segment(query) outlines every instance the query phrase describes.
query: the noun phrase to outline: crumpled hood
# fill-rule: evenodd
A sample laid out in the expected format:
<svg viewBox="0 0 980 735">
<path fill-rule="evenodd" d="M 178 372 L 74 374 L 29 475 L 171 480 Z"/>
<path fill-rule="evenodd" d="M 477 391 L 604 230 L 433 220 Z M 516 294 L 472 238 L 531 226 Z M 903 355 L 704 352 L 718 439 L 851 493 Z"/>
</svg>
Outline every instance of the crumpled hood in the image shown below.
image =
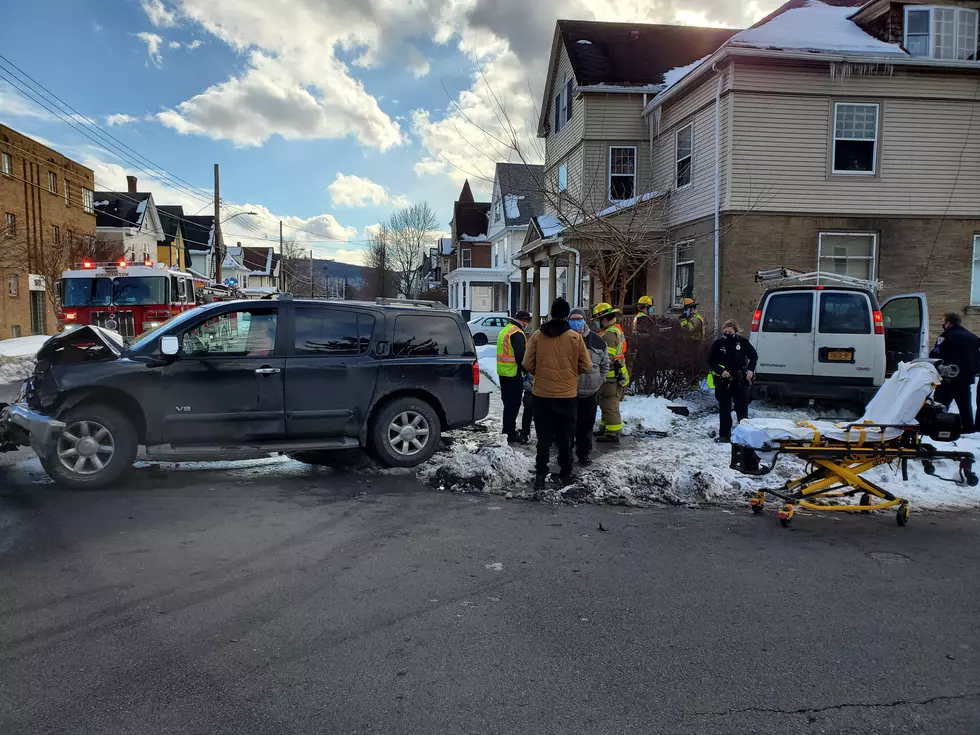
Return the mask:
<svg viewBox="0 0 980 735">
<path fill-rule="evenodd" d="M 90 358 L 83 361 L 99 360 L 114 360 L 122 356 L 125 349 L 122 337 L 116 332 L 101 327 L 89 325 L 84 325 L 77 328 L 55 335 L 46 342 L 38 352 L 36 358 L 39 363 L 44 360 L 49 360 L 55 363 L 59 363 L 58 354 L 67 351 L 84 351 Z"/>
<path fill-rule="evenodd" d="M 540 327 L 540 331 L 545 335 L 553 338 L 559 336 L 565 332 L 570 330 L 571 328 L 567 320 L 554 319 L 547 322 Z"/>
</svg>

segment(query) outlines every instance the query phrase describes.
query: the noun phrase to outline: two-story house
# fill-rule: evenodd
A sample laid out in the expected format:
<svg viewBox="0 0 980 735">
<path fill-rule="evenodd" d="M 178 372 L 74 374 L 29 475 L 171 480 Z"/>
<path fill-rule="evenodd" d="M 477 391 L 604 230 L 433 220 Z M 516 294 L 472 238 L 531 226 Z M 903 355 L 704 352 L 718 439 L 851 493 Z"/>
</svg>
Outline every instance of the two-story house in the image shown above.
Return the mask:
<svg viewBox="0 0 980 735">
<path fill-rule="evenodd" d="M 548 291 L 548 298 L 529 300 L 547 302 L 558 293 L 556 273 L 562 265 L 571 271 L 569 296 L 582 303 L 600 300 L 628 303 L 657 285 L 657 256 L 662 243 L 659 193 L 670 184 L 654 175 L 649 128 L 641 113 L 650 100 L 663 88 L 666 73 L 709 55 L 734 34 L 732 30 L 626 23 L 558 20 L 554 35 L 537 134 L 545 141 L 543 214 L 529 227 L 519 261 L 523 284 L 532 270 L 540 291 Z M 541 270 L 546 265 L 550 283 Z"/>
<path fill-rule="evenodd" d="M 96 237 L 131 261 L 156 260 L 158 253 L 158 243 L 166 240 L 163 224 L 151 193 L 138 191 L 136 176 L 127 176 L 127 192 L 96 191 L 94 195 L 94 206 L 96 217 Z"/>
<path fill-rule="evenodd" d="M 798 271 L 838 273 L 881 282 L 885 296 L 906 292 L 926 292 L 933 329 L 939 326 L 944 311 L 961 310 L 975 327 L 980 321 L 980 66 L 977 60 L 979 3 L 972 1 L 917 4 L 887 0 L 824 3 L 793 0 L 749 29 L 737 34 L 697 65 L 674 72 L 672 81 L 645 106 L 644 118 L 651 132 L 654 179 L 670 179 L 665 225 L 672 250 L 659 274 L 659 298 L 674 305 L 684 296 L 696 296 L 708 317 L 749 319 L 762 289 L 755 281 L 755 272 L 784 266 Z"/>
<path fill-rule="evenodd" d="M 214 217 L 210 215 L 189 215 L 184 218 L 183 226 L 187 257 L 184 268 L 195 277 L 195 286 L 200 289 L 213 281 L 215 274 L 214 251 Z"/>
<path fill-rule="evenodd" d="M 157 209 L 163 229 L 164 235 L 163 241 L 158 241 L 156 261 L 166 263 L 170 268 L 177 270 L 184 270 L 186 258 L 183 222 L 184 214 L 182 206 L 176 205 L 158 205 Z"/>
<path fill-rule="evenodd" d="M 506 311 L 506 281 L 492 267 L 490 242 L 487 235 L 490 202 L 475 202 L 468 180 L 465 181 L 458 199 L 454 204 L 451 226 L 452 251 L 449 257 L 449 270 L 446 276 L 450 307 L 477 313 Z"/>
</svg>

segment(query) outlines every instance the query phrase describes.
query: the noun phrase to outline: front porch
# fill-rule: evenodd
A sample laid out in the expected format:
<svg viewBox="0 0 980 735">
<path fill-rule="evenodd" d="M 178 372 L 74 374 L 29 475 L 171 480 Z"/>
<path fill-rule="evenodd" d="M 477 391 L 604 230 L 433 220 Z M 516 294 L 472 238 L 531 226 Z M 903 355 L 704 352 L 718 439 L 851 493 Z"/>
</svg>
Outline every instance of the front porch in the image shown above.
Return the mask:
<svg viewBox="0 0 980 735">
<path fill-rule="evenodd" d="M 446 277 L 450 308 L 469 311 L 474 314 L 487 313 L 509 313 L 509 303 L 510 269 L 500 268 L 459 268 L 450 272 Z"/>
</svg>

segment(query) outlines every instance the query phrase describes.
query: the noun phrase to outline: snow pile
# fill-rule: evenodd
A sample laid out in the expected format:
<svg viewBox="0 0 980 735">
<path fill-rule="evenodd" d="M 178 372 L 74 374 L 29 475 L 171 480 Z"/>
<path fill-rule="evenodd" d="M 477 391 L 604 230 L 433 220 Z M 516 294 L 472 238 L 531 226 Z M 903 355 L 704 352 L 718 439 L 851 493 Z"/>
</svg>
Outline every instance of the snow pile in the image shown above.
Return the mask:
<svg viewBox="0 0 980 735">
<path fill-rule="evenodd" d="M 641 202 L 647 201 L 662 195 L 658 192 L 647 192 L 629 199 L 620 201 L 598 212 L 597 216 L 602 217 L 630 208 Z"/>
<path fill-rule="evenodd" d="M 735 46 L 774 49 L 786 49 L 812 51 L 863 53 L 899 56 L 908 56 L 897 44 L 891 44 L 880 41 L 864 31 L 849 18 L 857 11 L 855 7 L 836 7 L 812 0 L 805 7 L 788 10 L 763 25 L 745 30 L 735 35 L 728 43 Z"/>
<path fill-rule="evenodd" d="M 518 195 L 508 194 L 504 196 L 504 201 L 506 213 L 506 217 L 509 219 L 518 219 L 520 216 L 519 202 L 525 198 L 523 195 Z"/>
<path fill-rule="evenodd" d="M 17 383 L 26 379 L 33 372 L 35 361 L 34 356 L 49 338 L 44 335 L 16 338 L 0 341 L 0 384 Z"/>
<path fill-rule="evenodd" d="M 487 234 L 475 235 L 477 236 L 472 235 L 462 234 L 459 239 L 464 242 L 487 242 Z"/>
<path fill-rule="evenodd" d="M 42 335 L 34 336 L 15 338 L 0 341 L 0 357 L 8 357 L 12 358 L 29 357 L 33 358 L 43 345 L 48 341 L 49 337 Z"/>
<path fill-rule="evenodd" d="M 482 442 L 475 439 L 458 439 L 447 452 L 439 453 L 419 469 L 418 478 L 431 487 L 453 491 L 494 493 L 501 494 L 512 491 L 516 492 L 529 486 L 533 471 L 533 460 L 529 455 L 507 445 L 505 438 L 498 434 L 484 434 Z"/>
<path fill-rule="evenodd" d="M 592 45 L 592 42 L 588 40 L 584 39 L 581 39 L 576 41 L 577 44 L 584 45 Z"/>
<path fill-rule="evenodd" d="M 676 84 L 687 75 L 698 67 L 711 56 L 709 55 L 687 65 L 671 69 L 666 72 L 664 76 L 665 91 Z"/>
</svg>

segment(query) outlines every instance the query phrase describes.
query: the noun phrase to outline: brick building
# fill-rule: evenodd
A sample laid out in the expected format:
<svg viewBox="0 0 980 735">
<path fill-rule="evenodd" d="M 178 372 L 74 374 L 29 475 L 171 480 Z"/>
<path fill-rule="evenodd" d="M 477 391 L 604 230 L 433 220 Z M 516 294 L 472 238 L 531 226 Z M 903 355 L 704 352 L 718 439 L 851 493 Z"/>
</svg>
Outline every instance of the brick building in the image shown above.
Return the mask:
<svg viewBox="0 0 980 735">
<path fill-rule="evenodd" d="M 56 282 L 63 270 L 70 266 L 72 255 L 94 244 L 96 221 L 93 205 L 94 175 L 93 171 L 22 134 L 0 124 L 0 243 L 0 339 L 37 334 L 52 334 L 56 327 Z"/>
</svg>

